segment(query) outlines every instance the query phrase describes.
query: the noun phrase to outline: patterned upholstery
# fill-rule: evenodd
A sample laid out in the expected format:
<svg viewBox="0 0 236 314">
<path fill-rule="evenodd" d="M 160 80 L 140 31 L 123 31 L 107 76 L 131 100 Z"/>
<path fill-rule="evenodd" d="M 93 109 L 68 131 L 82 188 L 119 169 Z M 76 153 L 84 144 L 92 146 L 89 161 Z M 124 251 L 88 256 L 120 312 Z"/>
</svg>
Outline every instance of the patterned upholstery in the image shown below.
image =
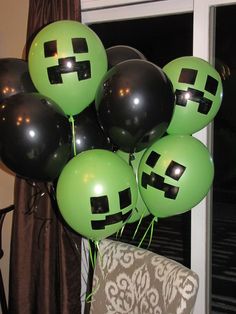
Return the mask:
<svg viewBox="0 0 236 314">
<path fill-rule="evenodd" d="M 119 242 L 108 239 L 104 239 L 99 245 L 99 251 L 94 272 L 92 296 L 90 314 L 183 314 L 188 314 L 192 313 L 196 298 L 198 289 L 198 276 L 193 271 L 174 261 L 146 250 L 138 248 L 129 244 Z"/>
</svg>

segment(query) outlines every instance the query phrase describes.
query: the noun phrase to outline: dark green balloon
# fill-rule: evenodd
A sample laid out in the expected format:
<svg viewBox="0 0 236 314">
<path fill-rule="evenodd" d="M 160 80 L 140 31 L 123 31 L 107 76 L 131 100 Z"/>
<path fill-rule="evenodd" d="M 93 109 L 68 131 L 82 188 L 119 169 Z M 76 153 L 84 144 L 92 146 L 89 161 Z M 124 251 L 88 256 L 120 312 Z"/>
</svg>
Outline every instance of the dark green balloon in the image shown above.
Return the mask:
<svg viewBox="0 0 236 314">
<path fill-rule="evenodd" d="M 175 107 L 173 116 L 166 133 L 173 134 L 192 134 L 200 130 L 209 124 L 215 117 L 220 107 L 222 100 L 222 84 L 220 75 L 212 65 L 206 61 L 200 58 L 192 56 L 186 56 L 175 59 L 164 66 L 163 70 L 171 81 L 173 85 L 175 96 Z"/>
<path fill-rule="evenodd" d="M 58 180 L 56 196 L 59 208 L 62 215 L 70 227 L 83 236 L 92 240 L 97 241 L 107 237 L 117 232 L 127 221 L 136 205 L 137 197 L 137 186 L 135 176 L 130 166 L 116 154 L 107 150 L 97 149 L 82 152 L 70 160 L 63 170 Z"/>
<path fill-rule="evenodd" d="M 131 154 L 118 150 L 116 153 L 130 165 L 133 170 L 136 177 L 137 184 L 138 186 L 138 169 L 140 161 L 145 151 L 145 150 L 135 153 Z M 138 190 L 138 194 L 137 203 L 135 209 L 132 214 L 127 223 L 133 223 L 140 220 L 140 219 L 150 215 L 150 213 L 142 199 L 141 195 L 140 194 Z"/>
<path fill-rule="evenodd" d="M 150 212 L 157 217 L 165 217 L 183 213 L 189 210 L 200 202 L 207 194 L 211 186 L 214 175 L 214 167 L 211 155 L 205 145 L 195 138 L 189 135 L 167 135 L 156 142 L 147 150 L 141 160 L 138 172 L 139 190 L 144 201 Z"/>
</svg>

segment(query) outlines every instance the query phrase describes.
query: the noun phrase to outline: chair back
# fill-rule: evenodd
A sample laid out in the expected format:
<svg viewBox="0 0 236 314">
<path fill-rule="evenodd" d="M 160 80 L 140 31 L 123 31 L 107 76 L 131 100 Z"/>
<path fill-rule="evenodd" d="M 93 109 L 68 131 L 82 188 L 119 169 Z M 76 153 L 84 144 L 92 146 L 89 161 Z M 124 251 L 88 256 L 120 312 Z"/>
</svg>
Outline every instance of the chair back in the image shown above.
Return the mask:
<svg viewBox="0 0 236 314">
<path fill-rule="evenodd" d="M 92 299 L 90 310 L 90 314 L 122 314 L 126 313 L 131 314 L 188 314 L 192 313 L 197 295 L 199 279 L 196 273 L 177 262 L 144 249 L 138 248 L 132 245 L 108 239 L 101 241 L 100 245 L 93 277 Z"/>
</svg>

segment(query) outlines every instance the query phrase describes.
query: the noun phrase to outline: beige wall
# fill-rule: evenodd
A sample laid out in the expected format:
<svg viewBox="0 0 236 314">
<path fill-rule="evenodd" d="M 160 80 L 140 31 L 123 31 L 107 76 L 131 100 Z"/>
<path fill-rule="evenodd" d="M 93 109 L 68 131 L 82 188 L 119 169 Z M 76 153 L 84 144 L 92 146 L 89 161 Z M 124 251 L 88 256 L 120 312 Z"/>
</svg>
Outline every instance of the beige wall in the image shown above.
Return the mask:
<svg viewBox="0 0 236 314">
<path fill-rule="evenodd" d="M 14 57 L 21 58 L 25 44 L 27 23 L 28 5 L 29 0 L 0 0 L 0 58 Z M 4 221 L 2 245 L 4 252 L 4 257 L 1 259 L 0 264 L 5 286 L 6 294 L 8 294 L 9 260 L 10 237 L 11 231 L 12 214 L 8 214 Z M 0 170 L 0 208 L 3 208 L 13 203 L 13 196 L 14 176 L 9 174 L 1 165 Z"/>
<path fill-rule="evenodd" d="M 0 3 L 0 57 L 22 57 L 22 52 L 24 48 L 26 36 L 27 19 L 28 11 L 28 4 L 29 0 L 1 0 Z"/>
</svg>

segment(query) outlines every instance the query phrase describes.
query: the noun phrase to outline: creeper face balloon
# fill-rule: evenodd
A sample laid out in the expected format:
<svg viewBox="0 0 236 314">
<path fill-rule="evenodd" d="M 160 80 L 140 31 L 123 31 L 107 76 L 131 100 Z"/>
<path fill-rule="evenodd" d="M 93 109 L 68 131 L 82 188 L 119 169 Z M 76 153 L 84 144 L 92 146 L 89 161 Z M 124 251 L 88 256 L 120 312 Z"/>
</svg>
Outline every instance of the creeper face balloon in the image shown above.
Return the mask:
<svg viewBox="0 0 236 314">
<path fill-rule="evenodd" d="M 173 84 L 175 95 L 175 107 L 172 119 L 167 130 L 168 134 L 193 134 L 201 129 L 211 122 L 217 113 L 220 107 L 222 99 L 222 84 L 220 76 L 213 66 L 206 61 L 196 57 L 191 56 L 187 57 L 178 58 L 165 65 L 163 69 Z"/>
<path fill-rule="evenodd" d="M 107 67 L 107 55 L 102 43 L 96 34 L 87 26 L 75 21 L 62 20 L 49 24 L 38 33 L 32 42 L 29 53 L 29 71 L 33 82 L 39 92 L 49 97 L 59 105 L 67 115 L 74 115 L 79 113 L 89 105 L 94 100 L 97 87 L 102 77 L 106 73 Z"/>
<path fill-rule="evenodd" d="M 211 185 L 213 179 L 214 169 L 212 159 L 206 147 L 200 141 L 189 135 L 167 135 L 159 140 L 148 149 L 141 160 L 138 172 L 139 188 L 142 197 L 150 212 L 157 217 L 166 217 L 182 213 L 190 209 L 201 201 L 207 193 Z"/>
<path fill-rule="evenodd" d="M 57 188 L 57 199 L 60 210 L 65 220 L 75 231 L 88 238 L 95 241 L 100 240 L 115 233 L 124 225 L 131 215 L 136 205 L 138 189 L 135 177 L 131 167 L 122 159 L 114 153 L 109 151 L 98 149 L 93 149 L 81 153 L 74 157 L 64 168 L 59 178 Z"/>
</svg>

